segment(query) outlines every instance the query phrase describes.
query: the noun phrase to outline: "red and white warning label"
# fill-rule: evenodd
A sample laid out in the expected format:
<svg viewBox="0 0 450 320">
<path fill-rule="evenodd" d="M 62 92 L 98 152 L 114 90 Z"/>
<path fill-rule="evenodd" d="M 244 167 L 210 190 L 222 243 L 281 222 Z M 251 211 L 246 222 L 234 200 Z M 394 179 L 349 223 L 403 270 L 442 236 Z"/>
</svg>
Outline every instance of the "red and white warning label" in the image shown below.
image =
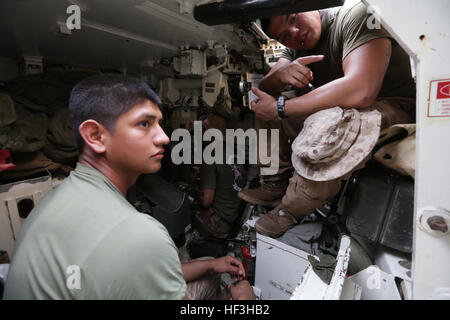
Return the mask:
<svg viewBox="0 0 450 320">
<path fill-rule="evenodd" d="M 431 81 L 430 84 L 429 100 L 428 117 L 450 117 L 450 79 L 443 80 L 439 80 Z"/>
</svg>

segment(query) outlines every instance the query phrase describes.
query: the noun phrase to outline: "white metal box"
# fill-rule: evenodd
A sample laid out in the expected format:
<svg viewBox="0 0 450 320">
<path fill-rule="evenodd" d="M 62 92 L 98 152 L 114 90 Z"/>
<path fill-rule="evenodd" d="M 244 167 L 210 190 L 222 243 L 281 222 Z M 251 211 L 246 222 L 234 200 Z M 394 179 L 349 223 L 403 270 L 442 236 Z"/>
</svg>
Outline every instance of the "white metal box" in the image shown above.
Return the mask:
<svg viewBox="0 0 450 320">
<path fill-rule="evenodd" d="M 290 298 L 305 271 L 310 264 L 307 258 L 308 253 L 271 238 L 257 233 L 257 245 L 255 277 L 255 287 L 261 291 L 261 299 L 267 300 L 271 299 L 282 300 L 286 300 Z"/>
<path fill-rule="evenodd" d="M 50 175 L 47 176 L 21 181 L 3 185 L 0 185 L 0 250 L 7 250 L 9 257 L 12 257 L 12 253 L 21 227 L 28 214 L 47 193 L 52 190 L 52 180 Z"/>
</svg>

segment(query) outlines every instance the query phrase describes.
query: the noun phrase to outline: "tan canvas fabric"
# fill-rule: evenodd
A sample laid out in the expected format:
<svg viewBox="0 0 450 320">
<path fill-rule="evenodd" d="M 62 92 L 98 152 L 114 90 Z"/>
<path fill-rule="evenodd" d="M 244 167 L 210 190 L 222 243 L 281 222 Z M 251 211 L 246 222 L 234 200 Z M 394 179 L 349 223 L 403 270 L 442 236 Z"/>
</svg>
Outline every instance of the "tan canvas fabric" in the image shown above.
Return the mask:
<svg viewBox="0 0 450 320">
<path fill-rule="evenodd" d="M 38 173 L 47 171 L 52 172 L 59 170 L 61 170 L 66 173 L 68 173 L 74 169 L 70 166 L 61 164 L 53 161 L 47 157 L 41 152 L 37 152 L 33 153 L 15 153 L 13 160 L 17 167 L 0 173 L 0 181 L 5 180 L 23 179 Z"/>
<path fill-rule="evenodd" d="M 300 218 L 313 212 L 315 208 L 319 207 L 323 204 L 331 200 L 338 192 L 341 186 L 341 179 L 336 179 L 328 181 L 322 181 L 320 182 L 309 180 L 301 176 L 295 171 L 293 176 L 290 180 L 286 193 L 281 202 L 280 209 L 295 217 Z"/>
<path fill-rule="evenodd" d="M 389 137 L 394 135 L 400 131 L 405 130 L 408 132 L 408 136 L 403 139 L 386 145 L 381 148 L 374 154 L 374 159 L 378 161 L 387 167 L 397 171 L 402 174 L 412 176 L 410 177 L 415 178 L 415 164 L 416 142 L 415 124 L 408 124 L 404 125 L 395 125 L 385 130 L 381 134 L 381 136 L 385 135 L 384 140 Z"/>
<path fill-rule="evenodd" d="M 350 147 L 354 142 L 358 136 L 361 124 L 361 120 L 359 112 L 353 109 L 344 110 L 340 108 L 332 108 L 325 114 L 326 118 L 315 121 L 312 120 L 312 116 L 306 120 L 304 130 L 306 134 L 299 135 L 296 141 L 297 151 L 297 156 L 310 163 L 316 164 L 325 163 L 329 163 L 340 158 Z M 315 115 L 318 116 L 320 112 Z"/>
<path fill-rule="evenodd" d="M 278 144 L 279 150 L 279 169 L 276 175 L 270 176 L 260 175 L 266 180 L 271 181 L 288 180 L 292 175 L 292 171 L 293 167 L 291 163 L 291 144 L 297 137 L 304 125 L 305 118 L 290 118 L 279 121 L 272 121 L 266 122 L 255 118 L 256 130 L 263 129 L 271 130 L 275 129 L 279 130 L 279 139 Z M 381 130 L 396 124 L 405 124 L 414 122 L 415 100 L 413 99 L 394 97 L 396 98 L 380 98 L 373 104 L 372 108 L 377 110 L 382 114 L 381 125 Z M 267 135 L 267 142 L 268 157 L 270 157 L 271 143 L 270 135 Z M 262 168 L 269 166 L 258 163 L 258 169 L 260 174 Z M 364 166 L 361 162 L 360 167 Z"/>
<path fill-rule="evenodd" d="M 289 181 L 289 185 L 281 202 L 280 208 L 287 213 L 297 218 L 300 218 L 311 213 L 316 208 L 331 200 L 336 195 L 340 188 L 343 180 L 347 180 L 355 170 L 363 168 L 372 155 L 369 153 L 356 167 L 345 175 L 333 180 L 327 181 L 314 181 L 304 178 L 294 171 L 294 175 Z M 413 100 L 407 101 L 404 99 L 382 99 L 376 101 L 372 108 L 378 110 L 382 114 L 381 124 L 382 128 L 398 123 L 409 123 L 414 120 L 409 113 L 404 111 L 414 107 L 415 103 Z M 296 128 L 303 128 L 300 126 L 295 127 L 289 126 L 290 130 L 286 131 L 286 135 L 291 137 Z M 411 131 L 414 125 L 401 125 Z M 285 171 L 285 167 L 279 169 Z M 294 124 L 291 119 L 290 124 Z"/>
<path fill-rule="evenodd" d="M 292 144 L 292 163 L 298 174 L 310 180 L 317 181 L 328 181 L 344 176 L 352 170 L 369 155 L 379 137 L 381 122 L 381 116 L 380 112 L 372 108 L 356 110 L 357 109 L 344 110 L 339 107 L 335 107 L 317 112 L 306 119 L 302 130 Z"/>
</svg>

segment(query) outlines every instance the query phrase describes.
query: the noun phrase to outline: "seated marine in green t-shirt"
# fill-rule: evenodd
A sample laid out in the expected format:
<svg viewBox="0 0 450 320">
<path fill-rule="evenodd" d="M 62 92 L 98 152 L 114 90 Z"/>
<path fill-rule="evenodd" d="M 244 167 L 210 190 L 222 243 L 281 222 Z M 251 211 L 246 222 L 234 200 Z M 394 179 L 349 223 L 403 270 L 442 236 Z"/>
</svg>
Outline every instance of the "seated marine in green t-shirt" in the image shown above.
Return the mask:
<svg viewBox="0 0 450 320">
<path fill-rule="evenodd" d="M 202 164 L 200 170 L 200 189 L 203 194 L 199 199 L 199 203 L 201 210 L 198 218 L 208 233 L 218 238 L 227 238 L 239 222 L 239 213 L 240 205 L 242 200 L 237 197 L 237 191 L 234 187 L 236 178 L 236 173 L 232 165 L 228 164 L 225 153 L 223 163 Z M 203 130 L 215 129 L 221 131 L 224 141 L 217 143 L 225 143 L 227 123 L 226 119 L 218 115 L 210 114 L 203 121 Z"/>
<path fill-rule="evenodd" d="M 245 275 L 241 261 L 229 256 L 181 264 L 177 249 L 165 227 L 151 216 L 138 212 L 125 198 L 127 190 L 142 173 L 156 173 L 160 168 L 165 144 L 170 141 L 160 125 L 162 116 L 159 97 L 141 80 L 120 75 L 97 75 L 85 79 L 76 85 L 71 94 L 69 105 L 71 121 L 77 138 L 80 152 L 77 167 L 64 182 L 42 199 L 29 215 L 21 230 L 12 259 L 4 294 L 6 299 L 193 299 L 206 296 L 188 289 L 190 284 L 206 275 L 227 273 L 241 280 Z M 229 287 L 233 299 L 254 299 L 252 287 L 246 280 Z"/>
</svg>

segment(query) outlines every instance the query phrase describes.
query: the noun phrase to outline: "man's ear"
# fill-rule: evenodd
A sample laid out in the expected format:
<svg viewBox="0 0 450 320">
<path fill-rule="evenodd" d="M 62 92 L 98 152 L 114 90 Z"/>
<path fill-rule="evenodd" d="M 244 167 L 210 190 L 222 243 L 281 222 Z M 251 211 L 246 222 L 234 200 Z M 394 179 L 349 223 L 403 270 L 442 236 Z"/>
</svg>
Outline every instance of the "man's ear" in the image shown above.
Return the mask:
<svg viewBox="0 0 450 320">
<path fill-rule="evenodd" d="M 79 127 L 79 132 L 81 136 L 85 142 L 86 146 L 90 147 L 94 152 L 100 154 L 106 152 L 105 142 L 105 138 L 108 133 L 107 129 L 102 125 L 96 121 L 91 119 L 83 122 Z"/>
</svg>

